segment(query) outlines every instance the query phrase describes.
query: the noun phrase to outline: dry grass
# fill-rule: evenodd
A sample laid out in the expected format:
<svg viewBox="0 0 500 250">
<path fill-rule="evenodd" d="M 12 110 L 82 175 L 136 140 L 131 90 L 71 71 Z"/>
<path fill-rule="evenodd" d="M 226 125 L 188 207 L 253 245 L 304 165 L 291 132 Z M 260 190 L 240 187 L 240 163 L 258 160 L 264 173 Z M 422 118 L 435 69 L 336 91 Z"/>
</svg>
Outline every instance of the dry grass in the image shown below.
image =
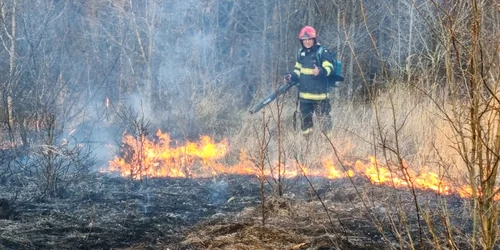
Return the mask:
<svg viewBox="0 0 500 250">
<path fill-rule="evenodd" d="M 332 100 L 332 115 L 334 126 L 333 130 L 327 134 L 342 158 L 339 160 L 367 159 L 367 157 L 376 155 L 382 159 L 383 146 L 392 149 L 398 149 L 402 157 L 417 171 L 437 171 L 444 165 L 454 165 L 461 168 L 449 172 L 460 172 L 463 166 L 459 166 L 460 158 L 453 146 L 452 137 L 453 133 L 449 122 L 443 119 L 442 113 L 433 102 L 422 94 L 403 85 L 394 85 L 391 89 L 379 95 L 373 103 L 356 103 L 340 100 Z M 332 149 L 325 137 L 320 131 L 316 130 L 309 139 L 309 145 L 300 134 L 300 130 L 293 130 L 293 114 L 295 107 L 293 103 L 288 100 L 284 107 L 281 123 L 281 143 L 283 150 L 288 151 L 290 156 L 297 156 L 302 159 L 309 159 L 310 163 L 321 156 L 332 154 Z M 261 133 L 263 121 L 268 120 L 269 137 L 271 141 L 269 150 L 272 158 L 277 151 L 277 138 L 276 106 L 272 104 L 267 107 L 264 116 L 260 113 L 246 116 L 241 131 L 230 138 L 234 149 L 244 149 L 253 150 L 257 142 L 256 133 Z M 300 120 L 296 123 L 300 127 Z"/>
<path fill-rule="evenodd" d="M 335 159 L 339 167 L 339 162 L 352 162 L 356 160 L 365 160 L 370 156 L 375 156 L 385 165 L 396 165 L 395 171 L 404 170 L 398 160 L 403 160 L 410 173 L 417 174 L 433 172 L 445 181 L 459 187 L 467 183 L 465 167 L 456 149 L 455 133 L 449 120 L 444 119 L 442 110 L 430 98 L 420 91 L 402 84 L 392 86 L 379 93 L 376 99 L 372 102 L 355 103 L 342 100 L 332 100 L 332 114 L 334 125 L 333 131 L 327 133 L 328 139 L 320 132 L 316 130 L 307 141 L 291 127 L 294 108 L 293 103 L 286 103 L 281 121 L 277 123 L 276 106 L 271 105 L 265 112 L 247 118 L 247 124 L 240 133 L 232 138 L 234 148 L 244 148 L 252 152 L 253 158 L 259 155 L 256 133 L 262 133 L 262 124 L 266 121 L 270 143 L 265 153 L 271 162 L 277 159 L 279 152 L 289 160 L 296 160 L 308 168 L 314 168 L 321 165 L 321 159 L 327 157 Z M 393 216 L 404 218 L 410 214 L 422 216 L 427 213 L 442 218 L 449 218 L 448 205 L 443 205 L 438 211 L 434 210 L 440 203 L 435 199 L 436 204 L 429 206 L 429 200 L 419 196 L 418 190 L 412 199 L 403 201 L 397 196 L 389 196 L 381 200 L 370 194 L 369 189 L 356 194 L 368 204 L 377 203 Z M 431 220 L 419 225 L 403 220 L 399 221 L 384 221 L 391 226 L 393 235 L 399 235 L 400 244 L 415 246 L 419 234 L 412 235 L 413 241 L 402 240 L 408 236 L 405 228 L 410 227 L 441 228 L 449 226 Z M 471 209 L 468 202 L 464 202 L 459 214 L 461 219 L 471 218 Z M 278 144 L 277 124 L 281 124 L 281 140 Z M 462 237 L 467 238 L 467 233 L 455 228 Z M 337 152 L 336 156 L 328 140 L 329 138 Z M 446 104 L 445 108 L 450 108 L 451 104 Z M 459 219 L 455 215 L 452 220 Z M 408 207 L 402 208 L 403 203 Z M 372 223 L 380 223 L 376 220 Z M 419 212 L 415 211 L 418 206 Z"/>
<path fill-rule="evenodd" d="M 348 237 L 343 236 L 341 225 L 336 221 L 333 226 L 328 221 L 327 217 L 318 202 L 306 203 L 285 198 L 274 198 L 266 202 L 266 212 L 269 219 L 266 225 L 259 224 L 260 207 L 244 209 L 237 217 L 220 220 L 213 220 L 199 226 L 185 238 L 183 245 L 200 249 L 246 249 L 250 250 L 257 249 L 320 249 L 324 246 L 328 249 L 381 249 L 372 244 L 366 244 L 371 241 L 360 232 L 344 232 Z M 337 207 L 337 213 L 345 216 L 340 219 L 347 222 L 352 217 L 352 222 L 365 220 L 358 213 L 346 206 L 339 207 L 340 203 L 335 202 L 330 205 Z M 346 215 L 353 212 L 354 214 Z"/>
</svg>

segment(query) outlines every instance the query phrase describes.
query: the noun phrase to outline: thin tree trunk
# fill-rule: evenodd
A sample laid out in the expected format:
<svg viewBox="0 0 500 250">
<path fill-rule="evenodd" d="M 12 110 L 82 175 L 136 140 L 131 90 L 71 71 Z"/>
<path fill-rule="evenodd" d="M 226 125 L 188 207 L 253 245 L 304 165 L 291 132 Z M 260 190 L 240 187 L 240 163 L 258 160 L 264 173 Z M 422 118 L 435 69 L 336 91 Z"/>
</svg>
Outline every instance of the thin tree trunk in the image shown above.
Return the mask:
<svg viewBox="0 0 500 250">
<path fill-rule="evenodd" d="M 10 40 L 10 45 L 9 52 L 10 56 L 9 61 L 9 81 L 12 81 L 8 85 L 7 107 L 8 117 L 8 123 L 12 146 L 16 145 L 15 144 L 14 134 L 13 130 L 14 126 L 14 104 L 13 91 L 14 87 L 13 84 L 15 64 L 15 55 L 16 49 L 15 45 L 16 31 L 16 0 L 12 0 L 12 4 L 13 4 L 12 8 L 11 21 L 11 32 L 9 36 Z M 5 10 L 2 6 L 2 16 L 5 17 Z"/>
</svg>

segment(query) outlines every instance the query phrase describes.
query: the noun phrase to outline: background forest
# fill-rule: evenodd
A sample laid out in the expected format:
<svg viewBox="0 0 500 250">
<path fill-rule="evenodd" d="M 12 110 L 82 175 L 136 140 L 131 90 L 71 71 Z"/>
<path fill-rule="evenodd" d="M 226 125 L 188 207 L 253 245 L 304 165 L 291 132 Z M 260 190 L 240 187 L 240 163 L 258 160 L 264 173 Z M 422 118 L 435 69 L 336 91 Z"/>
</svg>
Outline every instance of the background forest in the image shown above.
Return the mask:
<svg viewBox="0 0 500 250">
<path fill-rule="evenodd" d="M 125 106 L 142 107 L 148 116 L 154 117 L 158 126 L 175 137 L 196 137 L 200 134 L 214 134 L 221 135 L 240 130 L 242 113 L 257 99 L 272 89 L 278 77 L 292 69 L 298 47 L 297 34 L 303 25 L 312 25 L 320 32 L 320 43 L 337 52 L 344 63 L 346 79 L 339 90 L 339 99 L 348 101 L 367 96 L 367 87 L 376 85 L 375 79 L 378 75 L 382 86 L 389 79 L 429 87 L 444 85 L 441 79 L 432 79 L 439 72 L 444 78 L 445 24 L 445 15 L 457 15 L 457 20 L 447 20 L 462 25 L 462 18 L 469 19 L 471 14 L 467 3 L 428 2 L 422 1 L 382 1 L 367 4 L 355 1 L 286 1 L 16 1 L 2 1 L 2 71 L 5 78 L 3 82 L 2 122 L 14 140 L 22 140 L 24 145 L 29 145 L 29 133 L 43 113 L 52 113 L 69 128 L 102 121 L 104 117 Z M 496 16 L 493 9 L 485 7 L 491 13 L 484 13 L 484 18 L 489 18 L 488 25 L 494 25 Z"/>
<path fill-rule="evenodd" d="M 2 149 L 0 160 L 0 184 L 4 185 L 13 179 L 32 184 L 39 196 L 60 197 L 64 190 L 91 171 L 102 168 L 119 153 L 122 135 L 129 134 L 138 137 L 152 137 L 158 128 L 177 141 L 196 140 L 203 134 L 217 140 L 228 139 L 235 154 L 245 149 L 258 169 L 272 168 L 271 161 L 293 158 L 302 164 L 313 166 L 323 155 L 334 155 L 336 163 L 375 156 L 414 191 L 413 173 L 437 173 L 437 179 L 468 185 L 464 193 L 471 199 L 463 213 L 472 221 L 459 230 L 449 223 L 446 203 L 437 211 L 431 210 L 413 193 L 414 211 L 394 210 L 403 219 L 409 213 L 418 214 L 416 224 L 401 221 L 430 233 L 416 236 L 404 227 L 393 227 L 402 249 L 424 247 L 424 240 L 437 249 L 457 249 L 455 233 L 472 249 L 497 249 L 499 206 L 498 166 L 500 161 L 500 97 L 499 90 L 500 8 L 497 0 L 337 0 L 325 1 L 303 0 L 163 0 L 0 0 L 0 134 Z M 345 81 L 332 91 L 334 130 L 328 134 L 316 133 L 309 142 L 303 142 L 298 131 L 294 130 L 295 95 L 293 90 L 257 114 L 250 115 L 247 110 L 279 85 L 283 74 L 292 71 L 299 46 L 298 32 L 305 24 L 317 28 L 320 43 L 335 52 L 342 61 Z M 279 169 L 274 186 L 280 196 L 287 190 Z M 13 205 L 16 190 L 2 196 Z M 434 227 L 433 216 L 441 217 L 444 224 Z"/>
</svg>

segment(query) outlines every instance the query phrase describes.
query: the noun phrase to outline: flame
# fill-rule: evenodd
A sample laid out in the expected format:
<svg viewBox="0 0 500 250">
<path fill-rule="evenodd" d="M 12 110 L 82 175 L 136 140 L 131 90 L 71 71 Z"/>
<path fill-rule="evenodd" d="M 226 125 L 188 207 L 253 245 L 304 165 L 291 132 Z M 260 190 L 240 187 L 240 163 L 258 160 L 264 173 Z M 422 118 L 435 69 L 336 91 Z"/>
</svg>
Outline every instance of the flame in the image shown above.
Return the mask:
<svg viewBox="0 0 500 250">
<path fill-rule="evenodd" d="M 125 134 L 122 140 L 123 148 L 120 154 L 110 161 L 108 171 L 120 173 L 121 176 L 139 179 L 146 177 L 190 177 L 195 178 L 215 176 L 219 174 L 231 174 L 265 176 L 276 176 L 279 171 L 284 178 L 291 178 L 304 174 L 310 176 L 319 176 L 331 179 L 350 178 L 357 176 L 366 177 L 373 185 L 387 185 L 397 188 L 409 188 L 432 191 L 444 195 L 457 194 L 462 197 L 472 197 L 473 191 L 470 186 L 464 185 L 456 187 L 442 175 L 433 172 L 415 173 L 403 162 L 397 166 L 388 166 L 383 164 L 371 155 L 367 160 L 358 160 L 354 162 L 344 162 L 341 167 L 336 166 L 333 159 L 323 158 L 320 168 L 309 168 L 293 163 L 277 163 L 271 168 L 267 167 L 263 169 L 257 166 L 261 165 L 251 160 L 246 150 L 240 151 L 239 160 L 236 164 L 229 166 L 223 164 L 218 161 L 226 157 L 229 152 L 229 145 L 226 139 L 216 143 L 209 136 L 201 136 L 198 142 L 187 142 L 183 145 L 171 140 L 170 136 L 158 130 L 156 134 L 157 141 L 149 140 L 143 136 L 137 137 Z M 495 199 L 500 201 L 500 195 L 496 195 Z"/>
<path fill-rule="evenodd" d="M 171 147 L 172 142 L 169 135 L 165 134 L 158 130 L 157 135 L 159 142 L 150 141 L 143 136 L 139 138 L 129 135 L 124 135 L 122 142 L 124 146 L 121 159 L 117 156 L 109 163 L 109 170 L 119 172 L 123 176 L 130 176 L 136 179 L 140 179 L 144 177 L 185 177 L 194 175 L 195 177 L 210 176 L 215 174 L 221 165 L 214 161 L 226 156 L 229 147 L 226 140 L 215 144 L 209 136 L 202 136 L 199 143 L 195 143 L 189 142 L 182 146 Z"/>
</svg>

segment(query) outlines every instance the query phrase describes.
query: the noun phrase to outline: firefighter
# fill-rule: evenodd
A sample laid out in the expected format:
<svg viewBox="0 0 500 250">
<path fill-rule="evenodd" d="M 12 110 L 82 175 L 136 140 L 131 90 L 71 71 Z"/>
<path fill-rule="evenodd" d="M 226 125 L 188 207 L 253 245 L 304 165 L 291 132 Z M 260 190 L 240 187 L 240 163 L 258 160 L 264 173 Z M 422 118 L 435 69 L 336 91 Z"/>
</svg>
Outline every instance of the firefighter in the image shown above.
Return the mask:
<svg viewBox="0 0 500 250">
<path fill-rule="evenodd" d="M 332 126 L 330 113 L 331 109 L 327 84 L 329 75 L 333 73 L 334 67 L 330 61 L 321 59 L 321 56 L 317 57 L 317 52 L 321 46 L 317 40 L 317 32 L 312 26 L 305 26 L 300 31 L 298 36 L 301 47 L 298 51 L 294 71 L 285 75 L 285 82 L 298 82 L 299 104 L 301 116 L 301 126 L 302 134 L 306 136 L 310 134 L 313 130 L 313 115 L 316 115 L 323 131 L 329 131 Z"/>
</svg>

